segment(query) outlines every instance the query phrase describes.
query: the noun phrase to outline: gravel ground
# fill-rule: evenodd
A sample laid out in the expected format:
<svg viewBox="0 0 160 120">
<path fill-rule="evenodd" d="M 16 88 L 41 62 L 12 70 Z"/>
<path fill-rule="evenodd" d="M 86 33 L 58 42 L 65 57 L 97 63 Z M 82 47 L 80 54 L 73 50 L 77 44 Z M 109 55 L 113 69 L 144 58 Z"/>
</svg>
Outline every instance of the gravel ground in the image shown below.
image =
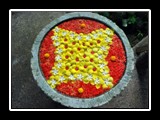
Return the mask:
<svg viewBox="0 0 160 120">
<path fill-rule="evenodd" d="M 30 67 L 31 51 L 32 45 L 36 37 L 43 27 L 50 23 L 55 18 L 60 17 L 60 16 L 65 14 L 65 12 L 12 12 L 11 21 L 11 105 L 12 109 L 19 108 L 38 108 L 36 109 L 45 108 L 52 109 L 68 108 L 56 102 L 55 102 L 44 93 L 43 92 L 37 85 L 32 75 L 31 69 Z M 148 54 L 146 54 L 140 58 L 138 62 L 133 73 L 133 77 L 126 88 L 117 96 L 113 98 L 110 102 L 99 107 L 97 108 L 147 108 L 149 107 L 148 100 L 149 97 L 148 92 L 149 88 L 148 67 L 147 62 L 148 64 Z"/>
</svg>

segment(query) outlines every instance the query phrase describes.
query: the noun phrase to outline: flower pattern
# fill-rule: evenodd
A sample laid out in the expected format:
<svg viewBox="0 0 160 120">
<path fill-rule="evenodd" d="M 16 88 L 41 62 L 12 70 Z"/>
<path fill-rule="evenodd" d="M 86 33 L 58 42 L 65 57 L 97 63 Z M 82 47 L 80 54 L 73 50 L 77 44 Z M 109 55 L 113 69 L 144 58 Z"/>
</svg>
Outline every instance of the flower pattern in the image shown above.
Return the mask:
<svg viewBox="0 0 160 120">
<path fill-rule="evenodd" d="M 77 79 L 81 80 L 84 76 L 80 74 L 77 76 Z"/>
<path fill-rule="evenodd" d="M 65 80 L 64 76 L 60 76 L 59 81 L 62 82 Z"/>
<path fill-rule="evenodd" d="M 57 55 L 55 59 L 57 61 L 61 60 L 61 56 L 59 55 Z"/>
<path fill-rule="evenodd" d="M 56 89 L 60 92 L 67 95 L 77 97 L 84 98 L 88 98 L 96 96 L 101 94 L 109 90 L 118 83 L 122 76 L 125 68 L 125 64 L 126 60 L 125 53 L 123 46 L 120 39 L 115 34 L 113 30 L 102 24 L 98 22 L 93 20 L 83 19 L 77 19 L 75 20 L 70 20 L 62 23 L 54 28 L 47 34 L 42 43 L 40 50 L 40 65 L 48 84 L 54 89 Z M 116 56 L 116 61 L 114 62 L 110 60 L 110 56 Z M 84 91 L 81 94 L 77 92 L 79 88 L 83 88 Z M 49 57 L 44 57 L 45 53 L 49 53 Z"/>
<path fill-rule="evenodd" d="M 69 77 L 70 80 L 75 80 L 75 77 L 71 74 Z"/>
<path fill-rule="evenodd" d="M 57 75 L 58 74 L 58 70 L 55 69 L 51 71 L 54 73 L 52 74 Z"/>
</svg>

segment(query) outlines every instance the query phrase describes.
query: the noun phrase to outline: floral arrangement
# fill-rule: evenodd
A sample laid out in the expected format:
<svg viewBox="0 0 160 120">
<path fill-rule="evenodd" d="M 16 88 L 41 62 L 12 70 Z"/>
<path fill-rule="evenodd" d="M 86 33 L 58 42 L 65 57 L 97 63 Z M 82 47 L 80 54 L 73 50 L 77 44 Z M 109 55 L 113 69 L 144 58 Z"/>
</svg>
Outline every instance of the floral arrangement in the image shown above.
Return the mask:
<svg viewBox="0 0 160 120">
<path fill-rule="evenodd" d="M 123 75 L 125 69 L 126 61 L 126 57 L 124 48 L 120 39 L 114 32 L 114 31 L 107 26 L 97 21 L 89 19 L 71 19 L 60 24 L 56 26 L 50 31 L 48 33 L 44 38 L 41 44 L 40 51 L 39 50 L 40 65 L 42 72 L 45 77 L 48 84 L 54 89 L 55 89 L 61 93 L 69 96 L 81 98 L 90 98 L 95 97 L 104 93 L 108 91 L 117 84 Z"/>
</svg>

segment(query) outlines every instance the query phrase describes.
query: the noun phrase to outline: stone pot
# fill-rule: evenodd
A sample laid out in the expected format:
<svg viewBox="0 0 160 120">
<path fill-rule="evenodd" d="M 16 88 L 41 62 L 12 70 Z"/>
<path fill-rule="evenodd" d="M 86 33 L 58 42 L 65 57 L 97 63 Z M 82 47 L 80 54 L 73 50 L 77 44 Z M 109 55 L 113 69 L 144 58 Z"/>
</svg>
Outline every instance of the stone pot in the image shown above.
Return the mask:
<svg viewBox="0 0 160 120">
<path fill-rule="evenodd" d="M 86 108 L 97 107 L 102 105 L 108 102 L 115 96 L 121 92 L 127 85 L 130 79 L 132 74 L 132 70 L 134 69 L 134 56 L 133 51 L 125 34 L 117 25 L 107 18 L 99 15 L 95 13 L 87 12 L 74 12 L 72 13 L 68 13 L 63 16 L 52 21 L 52 22 L 42 29 L 42 30 L 37 36 L 33 45 L 32 49 L 31 53 L 32 51 L 31 65 L 32 71 L 34 78 L 38 84 L 39 87 L 50 97 L 55 101 L 56 101 L 66 106 L 76 108 Z M 86 99 L 80 98 L 76 98 L 67 96 L 60 93 L 50 87 L 47 83 L 41 71 L 39 63 L 39 49 L 44 36 L 46 35 L 48 31 L 49 31 L 55 26 L 60 23 L 69 19 L 73 19 L 75 18 L 89 18 L 95 20 L 97 20 L 108 26 L 115 31 L 115 32 L 120 38 L 121 39 L 125 49 L 126 53 L 126 69 L 123 76 L 122 77 L 118 84 L 112 88 L 112 89 L 107 92 L 103 93 L 103 94 L 93 98 L 84 98 Z"/>
</svg>

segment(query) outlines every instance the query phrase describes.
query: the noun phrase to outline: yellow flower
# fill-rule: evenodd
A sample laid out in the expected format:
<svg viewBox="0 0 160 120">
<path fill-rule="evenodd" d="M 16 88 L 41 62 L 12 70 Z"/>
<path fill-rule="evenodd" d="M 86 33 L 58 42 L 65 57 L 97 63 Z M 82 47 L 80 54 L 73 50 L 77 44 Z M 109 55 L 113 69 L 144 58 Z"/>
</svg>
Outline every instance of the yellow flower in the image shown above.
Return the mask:
<svg viewBox="0 0 160 120">
<path fill-rule="evenodd" d="M 86 84 L 90 83 L 89 82 L 89 80 L 85 79 L 82 81 Z"/>
<path fill-rule="evenodd" d="M 54 76 L 50 76 L 49 78 L 50 80 L 54 79 Z"/>
<path fill-rule="evenodd" d="M 45 53 L 44 56 L 45 58 L 49 58 L 50 54 L 49 53 Z"/>
<path fill-rule="evenodd" d="M 108 74 L 106 75 L 102 75 L 102 79 L 107 79 L 111 76 Z"/>
<path fill-rule="evenodd" d="M 90 68 L 88 72 L 91 74 L 93 73 L 93 70 L 91 69 Z"/>
<path fill-rule="evenodd" d="M 98 51 L 98 48 L 93 48 L 93 51 L 96 52 Z"/>
<path fill-rule="evenodd" d="M 113 78 L 112 77 L 108 77 L 108 80 L 111 82 L 113 82 Z"/>
<path fill-rule="evenodd" d="M 110 57 L 111 61 L 116 61 L 116 56 L 112 56 Z"/>
<path fill-rule="evenodd" d="M 102 87 L 104 89 L 108 88 L 109 87 L 105 84 L 103 84 Z"/>
<path fill-rule="evenodd" d="M 94 81 L 90 81 L 91 85 L 95 85 Z"/>
<path fill-rule="evenodd" d="M 72 75 L 70 74 L 72 73 L 68 70 L 66 70 L 65 74 L 68 76 Z"/>
<path fill-rule="evenodd" d="M 78 91 L 79 93 L 83 93 L 84 91 L 84 89 L 83 88 L 79 88 Z"/>
<path fill-rule="evenodd" d="M 96 56 L 94 59 L 95 64 L 96 63 L 100 62 L 99 61 L 99 60 Z"/>
<path fill-rule="evenodd" d="M 87 46 L 90 46 L 90 43 L 89 42 L 85 42 L 86 47 Z"/>
<path fill-rule="evenodd" d="M 105 59 L 105 58 L 108 54 L 108 52 L 112 43 L 112 37 L 114 33 L 111 29 L 107 28 L 105 30 L 103 29 L 96 30 L 91 33 L 87 34 L 87 35 L 82 33 L 78 34 L 74 32 L 63 29 L 56 27 L 53 30 L 55 35 L 50 38 L 55 41 L 53 41 L 53 45 L 57 47 L 55 52 L 58 57 L 56 57 L 56 61 L 54 64 L 54 68 L 53 66 L 51 72 L 50 70 L 51 75 L 48 81 L 48 84 L 53 88 L 62 83 L 62 82 L 66 83 L 70 80 L 78 79 L 82 79 L 85 84 L 88 84 L 89 82 L 93 85 L 98 89 L 102 86 L 102 88 L 113 87 L 113 83 L 112 85 L 113 79 L 109 73 L 109 69 L 107 65 L 108 63 Z M 100 67 L 99 64 L 101 64 L 103 63 L 106 65 Z M 86 25 L 81 24 L 82 28 Z M 109 80 L 106 82 L 103 80 L 105 79 Z M 46 58 L 50 56 L 46 54 Z"/>
<path fill-rule="evenodd" d="M 57 84 L 58 83 L 54 80 L 47 80 L 47 83 L 53 88 L 55 88 Z"/>
<path fill-rule="evenodd" d="M 83 23 L 79 26 L 81 26 L 81 28 L 85 28 L 87 26 Z"/>
<path fill-rule="evenodd" d="M 71 69 L 71 73 L 74 74 L 76 73 L 76 71 L 73 67 L 73 69 Z"/>
<path fill-rule="evenodd" d="M 103 54 L 103 52 L 104 51 L 100 50 L 99 49 L 98 54 Z"/>
<path fill-rule="evenodd" d="M 115 34 L 114 33 L 111 29 L 107 28 L 106 30 L 106 34 L 111 37 Z"/>
<path fill-rule="evenodd" d="M 108 85 L 109 88 L 112 88 L 113 87 L 113 83 L 109 82 Z"/>
<path fill-rule="evenodd" d="M 99 84 L 97 84 L 96 87 L 98 89 L 102 86 Z"/>
</svg>

